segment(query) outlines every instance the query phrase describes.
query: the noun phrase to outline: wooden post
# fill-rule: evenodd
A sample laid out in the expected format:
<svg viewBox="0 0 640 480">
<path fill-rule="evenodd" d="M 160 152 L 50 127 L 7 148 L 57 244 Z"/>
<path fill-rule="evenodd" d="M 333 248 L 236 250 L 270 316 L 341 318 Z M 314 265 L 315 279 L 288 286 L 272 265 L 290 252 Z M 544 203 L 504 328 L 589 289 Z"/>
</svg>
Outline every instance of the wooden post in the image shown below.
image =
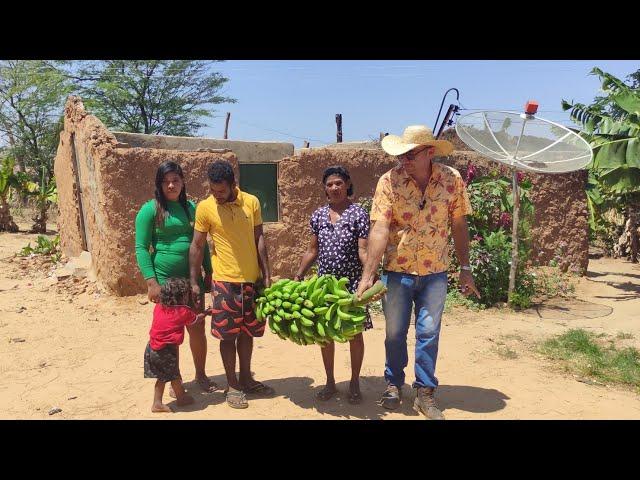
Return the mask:
<svg viewBox="0 0 640 480">
<path fill-rule="evenodd" d="M 342 114 L 336 114 L 337 134 L 337 143 L 342 143 Z"/>
<path fill-rule="evenodd" d="M 308 141 L 304 141 L 303 149 L 304 148 L 309 148 L 309 143 Z"/>
<path fill-rule="evenodd" d="M 227 112 L 226 115 L 225 126 L 224 135 L 223 139 L 228 139 L 228 128 L 230 117 L 230 112 Z"/>
<path fill-rule="evenodd" d="M 518 259 L 518 247 L 519 243 L 518 234 L 518 228 L 520 208 L 520 199 L 517 169 L 513 167 L 512 185 L 513 201 L 512 236 L 512 260 L 509 278 L 508 297 L 508 303 L 510 303 L 511 296 L 515 289 Z M 513 160 L 517 159 L 521 140 L 523 135 L 526 124 L 526 119 L 523 123 L 519 138 L 513 156 Z M 527 120 L 530 116 L 527 110 Z"/>
<path fill-rule="evenodd" d="M 518 232 L 519 215 L 520 207 L 520 198 L 517 172 L 514 167 L 512 180 L 513 198 L 512 236 L 512 258 L 510 271 L 508 292 L 509 298 L 515 289 L 516 277 L 518 262 L 518 247 L 519 243 Z"/>
</svg>

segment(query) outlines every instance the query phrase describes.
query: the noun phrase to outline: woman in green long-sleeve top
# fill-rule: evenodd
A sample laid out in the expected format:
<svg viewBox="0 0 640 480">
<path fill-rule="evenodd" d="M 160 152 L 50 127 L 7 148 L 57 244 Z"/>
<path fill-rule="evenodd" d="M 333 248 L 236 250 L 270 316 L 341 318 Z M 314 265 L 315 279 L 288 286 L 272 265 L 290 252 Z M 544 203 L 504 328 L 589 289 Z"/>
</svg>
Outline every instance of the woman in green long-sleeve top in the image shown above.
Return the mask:
<svg viewBox="0 0 640 480">
<path fill-rule="evenodd" d="M 150 301 L 155 302 L 159 300 L 160 288 L 170 277 L 190 278 L 189 267 L 189 249 L 193 235 L 193 227 L 195 216 L 195 204 L 187 199 L 183 172 L 179 165 L 171 161 L 165 161 L 157 169 L 155 183 L 155 199 L 147 201 L 138 212 L 135 223 L 136 235 L 135 243 L 137 263 L 146 282 Z M 207 345 L 204 322 L 199 322 L 187 327 L 196 373 L 196 381 L 200 387 L 206 391 L 214 391 L 219 387 L 209 380 L 205 372 L 205 366 Z M 210 255 L 206 245 L 203 263 L 204 277 L 201 281 L 201 296 L 200 307 L 204 306 L 204 292 L 210 291 L 212 270 Z"/>
</svg>

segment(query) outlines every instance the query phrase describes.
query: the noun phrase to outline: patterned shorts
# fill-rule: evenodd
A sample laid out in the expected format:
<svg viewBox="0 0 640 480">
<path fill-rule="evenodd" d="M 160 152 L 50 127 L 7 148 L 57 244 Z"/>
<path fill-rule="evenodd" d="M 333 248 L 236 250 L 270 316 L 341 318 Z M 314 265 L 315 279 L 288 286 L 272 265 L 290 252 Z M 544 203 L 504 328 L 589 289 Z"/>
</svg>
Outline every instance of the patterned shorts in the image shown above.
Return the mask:
<svg viewBox="0 0 640 480">
<path fill-rule="evenodd" d="M 148 342 L 144 354 L 144 378 L 156 378 L 162 382 L 170 382 L 180 378 L 180 374 L 178 360 L 178 345 L 167 345 L 159 350 L 153 350 Z"/>
<path fill-rule="evenodd" d="M 259 322 L 255 315 L 255 300 L 256 294 L 253 283 L 241 283 L 217 281 L 212 281 L 212 295 L 213 301 L 211 331 L 214 336 L 221 340 L 233 340 L 242 332 L 251 337 L 261 337 L 264 333 L 266 322 Z"/>
</svg>

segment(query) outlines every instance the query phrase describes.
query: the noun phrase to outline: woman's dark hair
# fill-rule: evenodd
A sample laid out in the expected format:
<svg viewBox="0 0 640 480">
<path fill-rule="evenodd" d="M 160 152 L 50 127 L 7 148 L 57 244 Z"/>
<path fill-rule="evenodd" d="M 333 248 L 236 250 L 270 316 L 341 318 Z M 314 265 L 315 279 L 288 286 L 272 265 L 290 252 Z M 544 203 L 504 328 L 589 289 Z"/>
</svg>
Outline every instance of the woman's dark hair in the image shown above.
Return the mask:
<svg viewBox="0 0 640 480">
<path fill-rule="evenodd" d="M 178 200 L 182 206 L 189 221 L 192 221 L 187 202 L 186 187 L 183 172 L 180 165 L 172 161 L 164 161 L 158 168 L 156 173 L 155 184 L 156 216 L 156 226 L 162 226 L 169 215 L 167 201 L 164 195 L 162 187 L 162 183 L 166 174 L 171 173 L 175 173 L 180 177 L 183 182 L 182 188 Z"/>
<path fill-rule="evenodd" d="M 224 160 L 216 160 L 208 166 L 207 170 L 207 174 L 208 178 L 211 183 L 217 183 L 226 182 L 230 185 L 234 184 L 235 178 L 232 166 L 228 161 Z"/>
<path fill-rule="evenodd" d="M 351 181 L 350 176 L 348 172 L 344 167 L 340 166 L 331 166 L 324 170 L 322 181 L 323 185 L 326 185 L 326 181 L 329 176 L 336 175 L 340 177 L 347 183 Z M 347 195 L 352 197 L 353 193 L 353 184 L 352 182 L 347 191 Z"/>
<path fill-rule="evenodd" d="M 191 288 L 188 280 L 184 278 L 169 278 L 161 288 L 160 293 L 160 301 L 162 305 L 170 306 L 177 305 L 187 305 L 189 302 L 189 297 Z"/>
</svg>

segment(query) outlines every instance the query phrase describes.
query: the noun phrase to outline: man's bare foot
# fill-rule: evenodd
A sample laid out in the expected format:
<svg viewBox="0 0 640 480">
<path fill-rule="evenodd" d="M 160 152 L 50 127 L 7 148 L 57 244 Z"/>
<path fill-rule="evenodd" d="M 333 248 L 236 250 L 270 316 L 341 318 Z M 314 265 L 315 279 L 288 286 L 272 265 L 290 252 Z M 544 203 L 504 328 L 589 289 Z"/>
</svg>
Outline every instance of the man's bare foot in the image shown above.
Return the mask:
<svg viewBox="0 0 640 480">
<path fill-rule="evenodd" d="M 240 390 L 244 391 L 246 394 L 250 394 L 259 395 L 264 397 L 268 397 L 274 395 L 275 391 L 273 388 L 253 379 L 249 379 L 249 381 L 240 380 Z"/>
<path fill-rule="evenodd" d="M 187 394 L 185 394 L 176 400 L 176 404 L 179 406 L 183 406 L 193 404 L 195 400 L 194 399 L 193 397 Z"/>
<path fill-rule="evenodd" d="M 152 412 L 155 413 L 171 413 L 172 411 L 170 407 L 164 404 L 160 403 L 154 403 L 152 406 Z"/>
</svg>

